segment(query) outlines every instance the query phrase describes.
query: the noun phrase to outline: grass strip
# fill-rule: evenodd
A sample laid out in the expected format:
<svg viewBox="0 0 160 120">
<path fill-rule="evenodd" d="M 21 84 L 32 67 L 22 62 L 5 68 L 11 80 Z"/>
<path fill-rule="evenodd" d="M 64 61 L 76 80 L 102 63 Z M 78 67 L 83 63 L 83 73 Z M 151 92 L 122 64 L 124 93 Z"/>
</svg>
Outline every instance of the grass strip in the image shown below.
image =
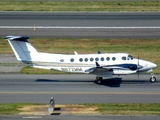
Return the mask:
<svg viewBox="0 0 160 120">
<path fill-rule="evenodd" d="M 73 2 L 59 2 L 41 1 L 31 1 L 33 2 L 22 1 L 4 2 L 0 2 L 0 11 L 52 11 L 50 12 L 55 11 L 160 11 L 160 1 L 156 0 L 147 1 L 145 0 L 141 0 L 139 1 L 115 1 L 117 2 L 110 1 L 112 2 L 104 1 L 86 2 L 79 1 Z"/>
<path fill-rule="evenodd" d="M 19 110 L 19 108 L 21 108 L 25 106 L 34 105 L 30 103 L 9 103 L 11 104 L 3 103 L 5 104 L 0 104 L 0 115 L 12 115 L 17 114 L 22 111 Z"/>
<path fill-rule="evenodd" d="M 160 104 L 158 103 L 144 104 L 140 103 L 126 104 L 116 104 L 110 103 L 112 104 L 104 104 L 88 105 L 91 106 L 98 106 L 97 112 L 98 111 L 103 114 L 124 115 L 160 115 Z"/>
<path fill-rule="evenodd" d="M 145 104 L 139 103 L 123 104 L 118 104 L 110 103 L 108 104 L 84 104 L 83 103 L 84 107 L 89 108 L 89 107 L 91 108 L 95 107 L 97 108 L 96 112 L 97 111 L 103 114 L 120 115 L 160 115 L 160 104 L 158 103 L 151 103 Z M 26 112 L 22 109 L 19 109 L 28 106 L 34 106 L 32 105 L 41 106 L 45 104 L 26 103 L 12 103 L 10 104 L 0 104 L 0 115 L 10 115 L 17 114 L 21 112 Z"/>
</svg>

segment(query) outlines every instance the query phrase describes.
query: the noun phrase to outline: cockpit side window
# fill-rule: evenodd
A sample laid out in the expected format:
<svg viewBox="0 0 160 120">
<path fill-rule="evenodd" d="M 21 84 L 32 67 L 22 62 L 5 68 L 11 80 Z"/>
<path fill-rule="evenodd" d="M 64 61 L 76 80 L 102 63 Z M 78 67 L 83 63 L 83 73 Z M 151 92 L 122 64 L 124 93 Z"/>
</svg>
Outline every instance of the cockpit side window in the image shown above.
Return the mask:
<svg viewBox="0 0 160 120">
<path fill-rule="evenodd" d="M 129 60 L 133 60 L 133 57 L 130 55 L 129 54 L 127 59 Z"/>
</svg>

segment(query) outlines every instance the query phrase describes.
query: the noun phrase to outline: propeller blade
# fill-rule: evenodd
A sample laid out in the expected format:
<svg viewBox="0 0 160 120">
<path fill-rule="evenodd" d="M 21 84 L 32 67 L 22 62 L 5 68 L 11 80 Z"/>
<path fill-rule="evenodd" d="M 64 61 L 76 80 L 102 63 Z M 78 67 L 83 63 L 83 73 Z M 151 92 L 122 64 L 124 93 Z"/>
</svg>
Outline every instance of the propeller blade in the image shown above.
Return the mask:
<svg viewBox="0 0 160 120">
<path fill-rule="evenodd" d="M 99 63 L 97 61 L 96 63 L 96 67 L 100 67 Z"/>
<path fill-rule="evenodd" d="M 138 59 L 137 70 L 138 80 L 139 78 L 139 55 L 138 53 Z"/>
</svg>

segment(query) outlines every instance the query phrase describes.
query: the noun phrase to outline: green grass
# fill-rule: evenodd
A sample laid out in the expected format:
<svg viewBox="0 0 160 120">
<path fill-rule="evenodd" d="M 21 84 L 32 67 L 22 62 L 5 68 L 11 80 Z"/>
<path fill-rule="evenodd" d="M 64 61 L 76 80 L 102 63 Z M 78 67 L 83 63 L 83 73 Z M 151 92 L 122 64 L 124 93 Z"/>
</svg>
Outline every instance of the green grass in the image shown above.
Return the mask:
<svg viewBox="0 0 160 120">
<path fill-rule="evenodd" d="M 0 115 L 4 114 L 7 115 L 5 114 L 9 115 L 10 113 L 10 115 L 17 114 L 22 111 L 19 110 L 19 108 L 22 108 L 24 106 L 33 105 L 30 103 L 13 103 L 9 104 L 5 103 L 6 104 L 0 104 Z"/>
<path fill-rule="evenodd" d="M 39 51 L 42 52 L 57 53 L 70 54 L 74 54 L 74 51 L 77 51 L 79 54 L 84 53 L 88 53 L 86 54 L 93 53 L 97 54 L 97 51 L 101 51 L 102 53 L 113 52 L 123 52 L 131 54 L 133 57 L 137 58 L 139 54 L 140 59 L 144 59 L 155 63 L 159 66 L 154 70 L 154 73 L 159 74 L 160 74 L 160 59 L 159 61 L 160 55 L 160 39 L 99 39 L 95 38 L 91 39 L 82 39 L 84 38 L 72 39 L 47 39 L 48 38 L 42 39 L 35 38 L 33 39 L 29 39 L 29 40 L 34 47 Z M 0 39 L 0 54 L 13 54 L 13 52 L 10 47 L 8 42 L 2 39 Z M 36 69 L 28 67 L 24 67 L 26 68 L 22 69 L 22 73 L 26 73 L 30 74 L 33 73 L 40 74 L 44 73 L 45 74 L 50 73 L 48 74 L 57 73 L 57 72 L 58 71 L 54 72 L 47 70 Z"/>
<path fill-rule="evenodd" d="M 156 0 L 147 1 L 145 0 L 141 0 L 139 1 L 131 1 L 127 2 L 123 1 L 119 2 L 120 1 L 114 2 L 106 2 L 102 1 L 92 2 L 82 2 L 78 1 L 74 2 L 55 2 L 41 1 L 25 2 L 27 1 L 11 2 L 0 2 L 0 11 L 160 11 L 160 1 Z"/>
<path fill-rule="evenodd" d="M 120 115 L 160 115 L 160 104 L 158 103 L 154 103 L 144 104 L 140 103 L 124 104 L 116 104 L 110 103 L 108 104 L 84 104 L 84 106 L 89 107 L 97 107 L 97 111 L 98 111 L 103 114 Z M 40 105 L 44 105 L 45 104 L 28 103 L 12 103 L 8 104 L 0 104 L 0 115 L 8 115 L 8 114 L 12 115 L 17 114 L 21 112 L 23 112 L 23 111 L 19 109 L 22 108 L 26 106 L 37 105 L 42 106 Z"/>
<path fill-rule="evenodd" d="M 160 115 L 160 104 L 155 103 L 151 104 L 144 104 L 139 103 L 135 103 L 131 104 L 100 104 L 95 106 L 98 106 L 97 112 L 98 110 L 100 113 L 107 114 L 113 114 L 128 115 Z"/>
</svg>

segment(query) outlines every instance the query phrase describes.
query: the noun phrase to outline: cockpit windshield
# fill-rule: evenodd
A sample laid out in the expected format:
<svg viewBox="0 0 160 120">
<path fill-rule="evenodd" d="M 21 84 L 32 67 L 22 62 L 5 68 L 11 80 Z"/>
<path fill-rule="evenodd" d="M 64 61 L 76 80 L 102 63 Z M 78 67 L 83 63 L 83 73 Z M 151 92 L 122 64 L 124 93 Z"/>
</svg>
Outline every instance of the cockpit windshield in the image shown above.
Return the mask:
<svg viewBox="0 0 160 120">
<path fill-rule="evenodd" d="M 133 60 L 133 57 L 130 55 L 128 55 L 128 60 Z"/>
</svg>

